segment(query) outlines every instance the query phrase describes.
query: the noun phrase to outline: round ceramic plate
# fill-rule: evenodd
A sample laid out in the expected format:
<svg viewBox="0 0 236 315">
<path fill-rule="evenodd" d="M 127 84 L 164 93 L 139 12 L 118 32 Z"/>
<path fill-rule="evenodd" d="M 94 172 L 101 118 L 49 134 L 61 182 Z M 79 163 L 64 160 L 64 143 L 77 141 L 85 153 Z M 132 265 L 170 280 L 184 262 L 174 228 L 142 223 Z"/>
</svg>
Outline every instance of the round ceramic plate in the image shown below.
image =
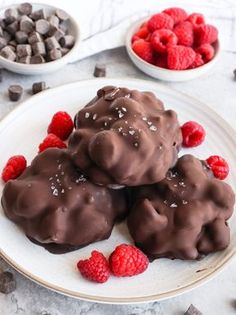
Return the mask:
<svg viewBox="0 0 236 315">
<path fill-rule="evenodd" d="M 215 275 L 229 262 L 236 252 L 236 214 L 230 219 L 231 233 L 231 242 L 229 247 L 224 251 L 209 256 L 201 261 L 193 262 L 163 259 L 153 261 L 146 272 L 135 277 L 125 278 L 119 278 L 111 277 L 106 284 L 94 284 L 82 278 L 76 269 L 76 262 L 80 259 L 87 257 L 93 249 L 98 249 L 109 255 L 115 246 L 123 242 L 131 242 L 125 223 L 116 226 L 111 236 L 108 240 L 96 243 L 71 253 L 60 255 L 52 255 L 44 249 L 30 242 L 16 225 L 9 221 L 0 209 L 0 245 L 2 257 L 17 270 L 34 281 L 48 288 L 67 295 L 87 300 L 105 303 L 133 303 L 153 301 L 171 297 L 190 290 L 205 282 Z M 96 80 L 83 81 L 70 84 L 51 89 L 34 96 L 19 106 L 0 123 L 0 149 L 1 155 L 0 170 L 11 155 L 24 154 L 29 162 L 37 153 L 37 147 L 46 133 L 47 126 L 52 116 L 57 111 L 66 109 L 72 116 L 92 98 L 98 89 L 105 85 L 125 86 L 134 89 L 153 91 L 157 96 L 163 100 L 167 108 L 171 108 L 177 111 L 181 123 L 193 119 L 201 123 L 206 128 L 207 138 L 203 145 L 194 149 L 183 150 L 180 154 L 192 153 L 203 159 L 213 154 L 220 154 L 227 159 L 231 167 L 231 172 L 228 181 L 236 192 L 236 175 L 234 168 L 236 161 L 236 153 L 234 149 L 236 145 L 236 137 L 234 131 L 216 114 L 204 104 L 190 97 L 158 84 L 147 81 L 128 79 L 94 79 Z"/>
</svg>

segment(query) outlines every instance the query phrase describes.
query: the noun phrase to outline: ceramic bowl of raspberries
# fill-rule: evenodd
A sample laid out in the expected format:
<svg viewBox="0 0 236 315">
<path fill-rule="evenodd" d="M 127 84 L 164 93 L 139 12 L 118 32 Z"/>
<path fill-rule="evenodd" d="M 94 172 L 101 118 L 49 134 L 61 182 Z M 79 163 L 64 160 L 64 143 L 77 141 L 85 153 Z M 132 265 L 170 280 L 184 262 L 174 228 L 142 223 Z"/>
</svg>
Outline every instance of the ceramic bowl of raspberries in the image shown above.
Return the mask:
<svg viewBox="0 0 236 315">
<path fill-rule="evenodd" d="M 205 73 L 210 70 L 217 60 L 219 55 L 220 47 L 218 37 L 218 31 L 216 27 L 207 23 L 203 14 L 199 13 L 194 13 L 188 14 L 184 9 L 175 7 L 166 9 L 149 17 L 138 21 L 128 29 L 126 40 L 126 46 L 128 54 L 132 61 L 140 70 L 153 77 L 161 80 L 177 82 L 193 79 Z"/>
</svg>

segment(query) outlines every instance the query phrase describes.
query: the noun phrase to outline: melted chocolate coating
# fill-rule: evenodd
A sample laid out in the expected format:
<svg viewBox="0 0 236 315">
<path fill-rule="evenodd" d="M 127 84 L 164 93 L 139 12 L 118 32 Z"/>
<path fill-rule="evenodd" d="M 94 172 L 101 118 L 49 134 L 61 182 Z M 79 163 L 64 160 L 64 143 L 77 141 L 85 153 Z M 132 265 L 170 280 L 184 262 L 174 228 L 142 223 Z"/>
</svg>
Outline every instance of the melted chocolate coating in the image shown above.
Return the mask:
<svg viewBox="0 0 236 315">
<path fill-rule="evenodd" d="M 164 110 L 163 103 L 155 97 L 154 93 L 148 92 L 143 92 L 110 86 L 106 86 L 98 91 L 96 97 L 86 105 L 83 109 L 79 111 L 75 118 L 75 125 L 76 129 L 69 139 L 69 149 L 72 155 L 74 163 L 87 174 L 90 179 L 95 183 L 110 186 L 114 185 L 133 186 L 155 183 L 163 179 L 168 169 L 174 165 L 177 159 L 177 154 L 182 140 L 182 136 L 176 113 L 171 110 Z"/>
<path fill-rule="evenodd" d="M 104 187 L 100 187 L 92 183 L 75 167 L 67 150 L 62 150 L 54 148 L 47 150 L 35 157 L 32 163 L 18 179 L 9 181 L 5 186 L 2 198 L 2 205 L 6 216 L 20 226 L 31 240 L 42 245 L 51 252 L 61 253 L 79 248 L 87 245 L 91 243 L 105 239 L 110 236 L 115 221 L 122 218 L 125 214 L 127 209 L 126 198 L 123 191 L 119 190 L 111 190 Z"/>
<path fill-rule="evenodd" d="M 229 185 L 213 177 L 212 173 L 204 161 L 201 161 L 191 155 L 186 155 L 178 159 L 175 167 L 168 172 L 164 180 L 156 184 L 147 186 L 138 187 L 133 190 L 133 207 L 128 218 L 128 227 L 131 235 L 138 246 L 152 259 L 163 257 L 193 260 L 213 252 L 225 249 L 228 245 L 230 241 L 230 231 L 226 221 L 232 216 L 235 199 L 233 191 Z"/>
</svg>

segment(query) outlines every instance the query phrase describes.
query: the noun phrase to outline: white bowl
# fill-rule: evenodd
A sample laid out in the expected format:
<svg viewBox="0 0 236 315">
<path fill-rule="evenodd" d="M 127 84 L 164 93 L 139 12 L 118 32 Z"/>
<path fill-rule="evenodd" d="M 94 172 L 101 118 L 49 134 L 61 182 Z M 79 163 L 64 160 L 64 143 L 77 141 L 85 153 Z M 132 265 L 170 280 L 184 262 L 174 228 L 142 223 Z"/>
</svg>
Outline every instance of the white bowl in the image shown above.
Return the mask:
<svg viewBox="0 0 236 315">
<path fill-rule="evenodd" d="M 55 71 L 67 64 L 74 61 L 74 57 L 78 51 L 78 48 L 80 40 L 80 31 L 79 26 L 72 16 L 67 13 L 70 17 L 68 27 L 69 33 L 75 37 L 75 43 L 68 53 L 61 58 L 56 60 L 40 64 L 24 64 L 7 60 L 7 59 L 0 56 L 0 65 L 4 68 L 17 73 L 28 75 L 38 75 L 47 73 Z M 44 9 L 46 14 L 47 15 L 56 12 L 54 11 L 59 8 L 49 5 L 45 4 L 38 4 L 32 3 L 34 12 L 35 10 Z M 4 17 L 4 11 L 9 8 L 17 8 L 20 4 L 15 4 L 0 9 L 0 17 Z"/>
<path fill-rule="evenodd" d="M 148 20 L 149 16 L 141 19 L 135 23 L 131 25 L 131 26 L 128 30 L 126 37 L 126 48 L 129 56 L 135 65 L 142 71 L 150 76 L 161 80 L 175 82 L 185 81 L 193 79 L 198 77 L 204 74 L 210 70 L 215 64 L 219 57 L 220 47 L 218 39 L 214 45 L 215 51 L 215 55 L 213 59 L 204 65 L 197 68 L 185 70 L 172 70 L 159 67 L 151 64 L 145 61 L 138 56 L 132 49 L 131 44 L 131 40 L 133 35 L 139 28 L 142 23 Z"/>
</svg>

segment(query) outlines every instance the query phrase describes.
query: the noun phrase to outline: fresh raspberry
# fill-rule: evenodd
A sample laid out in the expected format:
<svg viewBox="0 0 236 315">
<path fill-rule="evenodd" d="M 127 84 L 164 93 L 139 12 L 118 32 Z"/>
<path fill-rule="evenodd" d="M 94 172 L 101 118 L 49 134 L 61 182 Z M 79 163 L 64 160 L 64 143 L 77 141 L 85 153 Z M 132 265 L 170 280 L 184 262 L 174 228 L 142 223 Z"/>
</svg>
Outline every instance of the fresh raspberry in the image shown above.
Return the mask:
<svg viewBox="0 0 236 315">
<path fill-rule="evenodd" d="M 122 244 L 118 246 L 117 246 L 110 256 L 109 258 L 110 268 L 113 274 L 118 277 L 133 276 L 142 273 L 147 269 L 149 262 L 148 258 L 147 257 L 143 252 L 133 245 Z"/>
<path fill-rule="evenodd" d="M 139 57 L 148 62 L 151 63 L 153 62 L 153 50 L 151 44 L 143 39 L 138 39 L 140 40 L 136 40 L 132 45 L 132 48 L 133 50 Z"/>
<path fill-rule="evenodd" d="M 55 113 L 48 127 L 48 131 L 47 129 L 48 134 L 51 133 L 55 134 L 57 136 L 62 140 L 66 140 L 69 136 L 71 133 L 73 129 L 73 123 L 72 119 L 68 113 L 66 112 L 60 111 L 56 113 Z"/>
<path fill-rule="evenodd" d="M 192 48 L 183 46 L 181 45 L 176 45 L 178 46 L 173 46 L 169 48 L 168 49 L 167 61 L 168 67 L 169 69 L 178 70 L 184 70 L 186 69 L 194 62 L 196 53 L 195 52 Z"/>
<path fill-rule="evenodd" d="M 139 28 L 139 30 L 135 33 L 134 34 L 132 37 L 132 43 L 137 40 L 140 39 L 145 39 L 147 38 L 149 34 L 149 29 L 148 31 L 147 25 L 144 26 Z"/>
<path fill-rule="evenodd" d="M 6 182 L 11 179 L 15 179 L 21 175 L 22 173 L 26 168 L 27 163 L 25 157 L 21 155 L 15 155 L 17 156 L 12 156 L 7 162 L 2 172 L 2 178 L 4 182 Z"/>
<path fill-rule="evenodd" d="M 183 139 L 183 143 L 182 143 L 184 147 L 194 147 L 198 146 L 204 141 L 205 137 L 206 134 L 204 129 L 201 125 L 196 122 L 192 121 L 188 121 L 181 127 Z"/>
<path fill-rule="evenodd" d="M 213 45 L 208 44 L 204 44 L 202 45 L 196 49 L 196 52 L 200 54 L 204 62 L 205 63 L 209 61 L 214 57 L 215 51 L 213 47 L 211 46 Z"/>
<path fill-rule="evenodd" d="M 178 44 L 191 47 L 193 45 L 194 41 L 194 36 L 193 27 L 191 23 L 187 21 L 179 23 L 174 29 L 174 32 L 176 35 L 178 39 Z"/>
<path fill-rule="evenodd" d="M 163 12 L 167 14 L 172 17 L 173 21 L 174 19 L 174 24 L 176 24 L 183 21 L 187 19 L 188 16 L 185 10 L 181 8 L 176 7 L 172 7 L 172 8 L 165 9 Z"/>
<path fill-rule="evenodd" d="M 88 279 L 89 280 L 100 283 L 103 283 L 107 281 L 110 275 L 109 263 L 103 254 L 95 250 L 91 252 L 91 257 L 88 259 L 84 260 L 80 260 L 77 264 L 77 266 L 82 276 Z"/>
<path fill-rule="evenodd" d="M 205 24 L 205 19 L 203 15 L 199 13 L 194 13 L 190 15 L 189 15 L 187 19 L 187 21 L 188 21 L 192 24 L 194 28 L 198 27 L 200 25 Z"/>
<path fill-rule="evenodd" d="M 167 47 L 169 46 L 176 45 L 178 41 L 178 39 L 176 35 L 170 30 L 166 29 L 160 29 L 162 30 L 158 30 L 154 31 L 151 37 L 151 42 L 152 46 L 156 52 L 161 53 L 166 53 L 167 51 Z"/>
<path fill-rule="evenodd" d="M 203 58 L 202 60 L 202 55 L 198 53 L 196 53 L 194 62 L 190 65 L 188 69 L 193 69 L 203 65 L 204 63 Z"/>
<path fill-rule="evenodd" d="M 162 68 L 167 68 L 167 55 L 165 54 L 160 54 L 156 56 L 155 61 L 155 65 Z"/>
<path fill-rule="evenodd" d="M 212 155 L 214 156 L 210 156 L 206 161 L 208 165 L 211 169 L 215 177 L 219 179 L 223 180 L 228 176 L 229 172 L 229 166 L 226 160 L 220 156 L 216 155 Z"/>
<path fill-rule="evenodd" d="M 217 28 L 213 26 L 208 24 L 203 24 L 205 25 L 201 25 L 195 29 L 195 41 L 197 46 L 199 46 L 205 44 L 210 44 L 214 43 L 217 40 L 218 36 L 218 32 Z"/>
<path fill-rule="evenodd" d="M 62 149 L 67 147 L 65 143 L 58 137 L 55 135 L 51 133 L 46 136 L 46 137 L 43 141 L 39 146 L 39 153 L 42 152 L 48 148 L 57 147 L 55 148 L 60 148 Z"/>
<path fill-rule="evenodd" d="M 158 29 L 173 29 L 174 24 L 174 20 L 168 14 L 164 13 L 160 13 L 153 15 L 148 21 L 148 28 L 150 32 L 153 32 Z"/>
</svg>

